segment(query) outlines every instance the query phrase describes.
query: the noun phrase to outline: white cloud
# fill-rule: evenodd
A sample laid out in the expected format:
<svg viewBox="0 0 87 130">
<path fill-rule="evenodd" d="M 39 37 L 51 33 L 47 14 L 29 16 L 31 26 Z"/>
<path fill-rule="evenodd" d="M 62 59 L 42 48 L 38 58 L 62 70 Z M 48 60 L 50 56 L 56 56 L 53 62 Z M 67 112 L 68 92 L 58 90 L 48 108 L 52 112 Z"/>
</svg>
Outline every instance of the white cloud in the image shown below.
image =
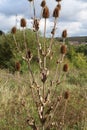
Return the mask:
<svg viewBox="0 0 87 130">
<path fill-rule="evenodd" d="M 62 31 L 62 30 L 66 28 L 68 30 L 68 34 L 69 36 L 80 35 L 87 35 L 87 29 L 86 31 L 87 25 L 87 1 L 85 0 L 68 0 L 66 1 L 62 0 L 61 4 L 62 6 L 62 10 L 61 10 L 58 24 L 56 36 L 60 36 Z M 16 14 L 18 14 L 18 18 L 17 16 L 18 22 L 18 28 L 19 26 L 20 18 L 23 17 L 25 17 L 26 18 L 28 22 L 27 26 L 29 27 L 27 28 L 31 28 L 32 24 L 31 23 L 31 19 L 30 19 L 33 14 L 32 6 L 33 5 L 29 3 L 28 0 L 20 0 L 22 1 L 17 0 L 11 1 L 13 0 L 0 0 L 0 30 L 6 31 L 7 30 L 9 31 L 10 28 L 15 25 L 16 19 Z M 47 20 L 47 35 L 51 35 L 50 33 L 52 29 L 53 25 L 52 13 L 55 6 L 56 6 L 57 2 L 54 0 L 47 0 L 47 4 L 50 9 L 51 14 L 51 18 Z M 41 16 L 41 9 L 40 4 L 42 0 L 35 0 L 35 2 L 36 16 L 39 17 Z M 43 18 L 40 22 L 40 31 L 43 32 L 44 26 L 44 22 Z"/>
</svg>

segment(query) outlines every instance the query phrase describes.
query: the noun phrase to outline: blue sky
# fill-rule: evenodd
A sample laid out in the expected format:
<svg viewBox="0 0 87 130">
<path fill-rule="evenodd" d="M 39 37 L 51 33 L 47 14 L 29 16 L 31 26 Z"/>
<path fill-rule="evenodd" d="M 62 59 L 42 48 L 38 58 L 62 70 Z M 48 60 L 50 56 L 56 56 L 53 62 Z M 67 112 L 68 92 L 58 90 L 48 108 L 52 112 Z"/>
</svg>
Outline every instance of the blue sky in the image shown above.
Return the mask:
<svg viewBox="0 0 87 130">
<path fill-rule="evenodd" d="M 87 0 L 62 0 L 61 4 L 62 8 L 60 13 L 60 17 L 59 17 L 57 25 L 56 36 L 60 36 L 62 31 L 65 29 L 67 29 L 68 33 L 68 36 L 82 36 L 87 35 Z M 6 31 L 10 31 L 11 28 L 15 25 L 16 21 L 16 16 L 17 14 L 17 18 L 18 24 L 17 25 L 19 29 L 19 24 L 20 20 L 22 17 L 26 18 L 27 22 L 27 26 L 28 28 L 32 28 L 32 22 L 31 18 L 33 13 L 32 12 L 32 4 L 29 3 L 28 0 L 0 0 L 0 30 Z M 53 26 L 53 21 L 52 14 L 53 10 L 55 7 L 57 3 L 56 4 L 56 0 L 46 0 L 51 13 L 50 16 L 50 17 L 47 21 L 47 35 L 50 36 L 52 35 L 50 33 Z M 41 0 L 35 0 L 36 10 L 36 14 L 39 19 L 40 16 L 40 12 L 41 8 L 40 6 Z M 43 18 L 40 22 L 40 31 L 43 32 L 44 24 L 44 20 Z"/>
</svg>

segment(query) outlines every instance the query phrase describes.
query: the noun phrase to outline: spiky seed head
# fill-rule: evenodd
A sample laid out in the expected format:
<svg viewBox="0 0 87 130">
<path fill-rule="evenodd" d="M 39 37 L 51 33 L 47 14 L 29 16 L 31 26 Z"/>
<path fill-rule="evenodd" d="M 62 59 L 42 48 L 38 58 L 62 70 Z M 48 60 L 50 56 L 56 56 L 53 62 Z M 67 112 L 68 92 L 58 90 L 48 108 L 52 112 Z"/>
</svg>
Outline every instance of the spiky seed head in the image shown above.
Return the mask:
<svg viewBox="0 0 87 130">
<path fill-rule="evenodd" d="M 39 20 L 35 19 L 34 18 L 33 27 L 35 30 L 36 31 L 40 30 L 39 29 Z"/>
<path fill-rule="evenodd" d="M 26 27 L 26 20 L 23 18 L 22 18 L 20 23 L 21 27 Z"/>
<path fill-rule="evenodd" d="M 67 72 L 68 70 L 68 64 L 64 64 L 63 69 L 64 72 Z"/>
<path fill-rule="evenodd" d="M 46 1 L 44 0 L 41 2 L 41 7 L 44 8 L 46 4 Z"/>
<path fill-rule="evenodd" d="M 61 54 L 66 54 L 66 46 L 64 45 L 62 45 L 60 50 L 61 52 Z"/>
<path fill-rule="evenodd" d="M 31 52 L 32 51 L 28 50 L 26 55 L 26 59 L 27 58 L 31 59 Z"/>
<path fill-rule="evenodd" d="M 51 32 L 52 35 L 56 34 L 55 33 L 55 29 L 53 28 Z"/>
<path fill-rule="evenodd" d="M 20 71 L 20 65 L 21 67 L 20 62 L 16 62 L 15 66 L 16 70 L 16 71 Z"/>
<path fill-rule="evenodd" d="M 70 94 L 69 91 L 65 91 L 64 95 L 64 99 L 68 100 L 66 99 L 68 99 Z"/>
<path fill-rule="evenodd" d="M 46 74 L 42 73 L 42 77 L 41 80 L 44 84 L 47 78 Z"/>
<path fill-rule="evenodd" d="M 27 1 L 32 2 L 34 0 L 29 0 Z"/>
<path fill-rule="evenodd" d="M 15 25 L 11 30 L 11 33 L 14 34 L 15 34 L 17 29 L 16 29 Z"/>
<path fill-rule="evenodd" d="M 53 12 L 53 17 L 57 18 L 58 16 L 59 18 L 59 9 L 60 8 L 56 7 Z"/>
<path fill-rule="evenodd" d="M 63 30 L 62 34 L 62 38 L 66 38 L 67 36 L 67 30 Z"/>
<path fill-rule="evenodd" d="M 42 17 L 46 19 L 47 18 L 49 18 L 49 9 L 46 5 L 43 10 Z"/>
<path fill-rule="evenodd" d="M 61 0 L 55 0 L 58 2 L 63 1 Z"/>
<path fill-rule="evenodd" d="M 61 6 L 58 2 L 57 8 L 58 6 L 59 10 L 61 10 Z"/>
</svg>

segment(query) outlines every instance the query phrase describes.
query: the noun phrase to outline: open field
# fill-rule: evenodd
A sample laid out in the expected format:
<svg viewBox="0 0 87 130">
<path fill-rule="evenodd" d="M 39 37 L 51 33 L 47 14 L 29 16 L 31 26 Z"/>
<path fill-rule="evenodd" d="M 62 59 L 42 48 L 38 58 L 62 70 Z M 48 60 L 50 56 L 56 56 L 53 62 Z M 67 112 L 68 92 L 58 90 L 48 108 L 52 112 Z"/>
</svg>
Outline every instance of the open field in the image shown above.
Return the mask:
<svg viewBox="0 0 87 130">
<path fill-rule="evenodd" d="M 36 108 L 31 95 L 31 91 L 30 89 L 29 82 L 28 78 L 29 78 L 28 74 L 20 75 L 16 73 L 14 75 L 4 70 L 0 70 L 0 130 L 31 130 L 27 123 L 27 119 L 30 113 L 33 115 L 39 126 L 38 114 L 37 116 Z M 73 83 L 75 82 L 69 83 L 72 81 L 66 81 L 68 82 L 64 83 L 57 88 L 56 91 L 57 96 L 61 90 L 66 91 L 64 90 L 69 90 L 70 94 L 70 96 L 68 101 L 67 108 L 65 116 L 65 126 L 64 130 L 86 130 L 87 128 L 87 82 L 83 85 L 78 83 Z M 55 117 L 56 121 L 60 122 L 62 115 L 61 115 L 63 111 L 64 107 L 64 99 L 63 99 L 58 109 Z M 36 74 L 37 78 L 38 81 L 38 74 Z M 77 76 L 79 79 L 78 75 L 79 74 L 74 75 Z M 54 91 L 53 87 L 52 90 L 53 91 Z"/>
</svg>

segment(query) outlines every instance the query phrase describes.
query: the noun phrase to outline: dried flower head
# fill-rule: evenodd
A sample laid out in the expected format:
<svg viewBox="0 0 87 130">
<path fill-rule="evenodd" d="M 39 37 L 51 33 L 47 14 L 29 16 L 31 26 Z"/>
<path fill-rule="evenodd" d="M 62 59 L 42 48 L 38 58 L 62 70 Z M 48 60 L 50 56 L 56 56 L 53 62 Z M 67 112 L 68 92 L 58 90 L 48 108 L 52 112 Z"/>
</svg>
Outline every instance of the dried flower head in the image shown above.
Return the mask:
<svg viewBox="0 0 87 130">
<path fill-rule="evenodd" d="M 46 4 L 46 1 L 44 0 L 41 2 L 41 7 L 44 8 Z"/>
<path fill-rule="evenodd" d="M 49 9 L 46 5 L 43 10 L 42 17 L 46 19 L 47 18 L 49 18 Z"/>
<path fill-rule="evenodd" d="M 61 6 L 58 2 L 57 8 L 58 6 L 59 10 L 61 10 Z"/>
<path fill-rule="evenodd" d="M 60 2 L 62 0 L 57 0 L 55 1 Z"/>
<path fill-rule="evenodd" d="M 56 7 L 53 12 L 53 17 L 57 18 L 58 16 L 59 18 L 59 9 L 60 8 Z"/>
<path fill-rule="evenodd" d="M 56 34 L 55 33 L 55 29 L 53 28 L 51 32 L 52 35 Z"/>
<path fill-rule="evenodd" d="M 15 67 L 17 71 L 20 71 L 20 62 L 16 62 Z"/>
<path fill-rule="evenodd" d="M 27 1 L 32 2 L 34 0 L 29 0 Z"/>
<path fill-rule="evenodd" d="M 11 30 L 11 33 L 14 34 L 15 34 L 17 29 L 15 28 L 17 27 L 13 27 Z"/>
<path fill-rule="evenodd" d="M 20 23 L 21 27 L 26 27 L 26 20 L 23 18 L 22 18 Z"/>
<path fill-rule="evenodd" d="M 29 49 L 26 55 L 26 59 L 27 58 L 31 59 L 31 51 Z"/>
<path fill-rule="evenodd" d="M 64 99 L 66 99 L 66 101 L 69 97 L 69 93 L 70 95 L 69 91 L 65 91 L 64 95 Z"/>
<path fill-rule="evenodd" d="M 67 46 L 63 45 L 62 44 L 61 48 L 60 52 L 61 50 L 61 54 L 66 54 L 66 47 Z"/>
<path fill-rule="evenodd" d="M 46 67 L 45 70 L 42 70 L 41 75 L 41 80 L 44 84 L 47 79 L 48 74 L 49 76 L 49 71 Z"/>
<path fill-rule="evenodd" d="M 68 70 L 68 64 L 64 64 L 63 69 L 64 72 L 67 72 Z"/>
<path fill-rule="evenodd" d="M 62 34 L 62 38 L 66 38 L 67 36 L 67 30 L 63 30 Z"/>
<path fill-rule="evenodd" d="M 44 84 L 47 78 L 47 75 L 43 73 L 42 72 L 42 76 L 41 80 Z"/>
<path fill-rule="evenodd" d="M 35 30 L 36 31 L 40 30 L 39 29 L 39 20 L 38 19 L 34 19 L 33 27 Z"/>
</svg>

